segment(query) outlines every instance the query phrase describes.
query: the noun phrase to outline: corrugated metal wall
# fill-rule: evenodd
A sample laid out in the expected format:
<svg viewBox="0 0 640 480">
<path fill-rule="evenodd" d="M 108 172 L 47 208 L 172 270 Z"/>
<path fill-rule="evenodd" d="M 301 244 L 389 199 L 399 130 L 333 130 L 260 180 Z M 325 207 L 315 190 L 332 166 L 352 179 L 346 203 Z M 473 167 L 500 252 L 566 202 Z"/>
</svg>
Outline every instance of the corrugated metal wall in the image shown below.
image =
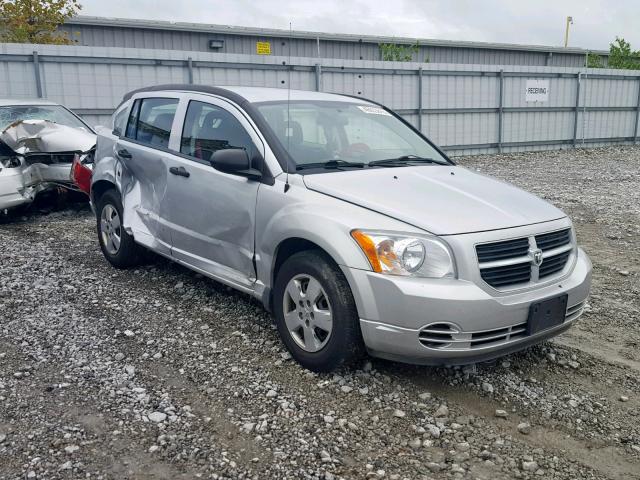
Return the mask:
<svg viewBox="0 0 640 480">
<path fill-rule="evenodd" d="M 40 96 L 65 104 L 94 124 L 108 124 L 112 110 L 127 91 L 154 84 L 192 82 L 209 85 L 244 85 L 286 88 L 291 67 L 291 88 L 360 95 L 391 107 L 454 155 L 492 152 L 566 148 L 587 144 L 628 143 L 637 141 L 640 109 L 640 71 L 543 67 L 406 63 L 401 62 L 355 61 L 293 57 L 290 64 L 287 57 L 220 54 L 161 50 L 67 46 L 0 44 L 0 97 L 29 98 Z M 550 91 L 548 102 L 533 104 L 525 101 L 526 79 L 547 79 Z"/>
<path fill-rule="evenodd" d="M 272 56 L 289 56 L 289 40 L 292 56 L 301 57 L 330 58 L 358 60 L 382 60 L 378 44 L 367 41 L 357 42 L 321 39 L 319 53 L 317 39 L 305 38 L 292 38 L 291 41 L 285 36 L 262 36 L 186 31 L 174 29 L 153 29 L 99 25 L 75 24 L 62 25 L 61 30 L 66 32 L 82 46 L 95 46 L 212 52 L 208 45 L 209 39 L 224 40 L 224 47 L 217 53 L 240 54 L 251 55 L 256 53 L 256 41 L 267 41 L 271 43 Z M 431 46 L 420 46 L 420 51 L 412 55 L 415 62 L 472 64 L 582 67 L 585 60 L 584 54 L 572 53 L 552 53 L 539 51 Z"/>
</svg>

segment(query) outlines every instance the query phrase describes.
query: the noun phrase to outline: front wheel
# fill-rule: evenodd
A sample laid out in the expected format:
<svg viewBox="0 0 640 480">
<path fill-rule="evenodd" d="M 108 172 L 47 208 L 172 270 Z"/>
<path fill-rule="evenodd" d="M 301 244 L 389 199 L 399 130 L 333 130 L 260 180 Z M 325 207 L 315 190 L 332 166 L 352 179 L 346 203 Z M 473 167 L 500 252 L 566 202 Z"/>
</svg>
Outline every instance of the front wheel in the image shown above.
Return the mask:
<svg viewBox="0 0 640 480">
<path fill-rule="evenodd" d="M 123 269 L 132 267 L 138 265 L 141 252 L 141 248 L 125 230 L 122 223 L 123 215 L 123 209 L 121 201 L 118 194 L 113 190 L 109 190 L 100 197 L 97 208 L 97 231 L 101 249 L 106 259 L 116 268 Z"/>
<path fill-rule="evenodd" d="M 357 311 L 351 290 L 343 274 L 335 263 L 326 255 L 319 251 L 307 251 L 295 254 L 285 261 L 279 271 L 275 282 L 274 295 L 274 310 L 278 331 L 287 348 L 295 359 L 304 367 L 317 372 L 325 372 L 333 370 L 344 364 L 350 364 L 362 356 L 364 350 Z"/>
</svg>

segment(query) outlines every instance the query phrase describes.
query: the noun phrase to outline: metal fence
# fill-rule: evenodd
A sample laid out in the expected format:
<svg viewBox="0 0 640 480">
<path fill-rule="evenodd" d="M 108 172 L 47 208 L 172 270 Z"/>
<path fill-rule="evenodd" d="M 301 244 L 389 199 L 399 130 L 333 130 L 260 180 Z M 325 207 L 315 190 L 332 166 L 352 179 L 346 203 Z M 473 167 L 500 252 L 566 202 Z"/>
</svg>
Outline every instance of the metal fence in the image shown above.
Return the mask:
<svg viewBox="0 0 640 480">
<path fill-rule="evenodd" d="M 579 146 L 637 142 L 640 111 L 640 71 L 548 67 L 433 64 L 325 59 L 298 57 L 294 58 L 121 48 L 39 45 L 0 44 L 0 97 L 19 98 L 41 97 L 64 104 L 94 124 L 108 124 L 111 113 L 125 92 L 148 85 L 170 83 L 287 87 L 290 79 L 291 88 L 350 94 L 378 101 L 395 110 L 453 155 L 566 148 Z M 548 80 L 548 99 L 543 103 L 527 102 L 525 95 L 527 80 Z"/>
</svg>

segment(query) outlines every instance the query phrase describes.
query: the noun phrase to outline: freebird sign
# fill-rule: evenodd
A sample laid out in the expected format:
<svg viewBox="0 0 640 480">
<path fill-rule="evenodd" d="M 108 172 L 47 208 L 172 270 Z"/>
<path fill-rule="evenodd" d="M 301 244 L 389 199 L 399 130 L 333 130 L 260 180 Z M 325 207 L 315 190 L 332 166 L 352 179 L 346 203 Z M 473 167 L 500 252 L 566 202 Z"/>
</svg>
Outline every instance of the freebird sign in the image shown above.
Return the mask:
<svg viewBox="0 0 640 480">
<path fill-rule="evenodd" d="M 525 102 L 548 102 L 549 98 L 549 80 L 539 80 L 529 79 L 526 81 L 525 96 Z"/>
</svg>

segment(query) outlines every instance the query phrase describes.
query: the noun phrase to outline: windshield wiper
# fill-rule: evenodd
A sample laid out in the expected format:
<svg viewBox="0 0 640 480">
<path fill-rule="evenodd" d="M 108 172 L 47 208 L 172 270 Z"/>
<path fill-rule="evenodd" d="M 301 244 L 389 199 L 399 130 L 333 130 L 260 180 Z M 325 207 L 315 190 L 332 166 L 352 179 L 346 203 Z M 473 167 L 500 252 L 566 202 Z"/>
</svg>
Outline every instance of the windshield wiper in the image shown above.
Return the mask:
<svg viewBox="0 0 640 480">
<path fill-rule="evenodd" d="M 338 159 L 335 159 L 324 162 L 317 162 L 301 164 L 296 166 L 296 170 L 310 169 L 315 168 L 335 169 L 342 168 L 364 168 L 365 164 L 361 162 L 351 162 Z"/>
<path fill-rule="evenodd" d="M 374 161 L 369 162 L 368 166 L 405 166 L 413 164 L 427 163 L 432 164 L 445 165 L 442 162 L 429 158 L 420 157 L 412 155 L 404 155 L 399 157 L 393 158 Z"/>
</svg>

